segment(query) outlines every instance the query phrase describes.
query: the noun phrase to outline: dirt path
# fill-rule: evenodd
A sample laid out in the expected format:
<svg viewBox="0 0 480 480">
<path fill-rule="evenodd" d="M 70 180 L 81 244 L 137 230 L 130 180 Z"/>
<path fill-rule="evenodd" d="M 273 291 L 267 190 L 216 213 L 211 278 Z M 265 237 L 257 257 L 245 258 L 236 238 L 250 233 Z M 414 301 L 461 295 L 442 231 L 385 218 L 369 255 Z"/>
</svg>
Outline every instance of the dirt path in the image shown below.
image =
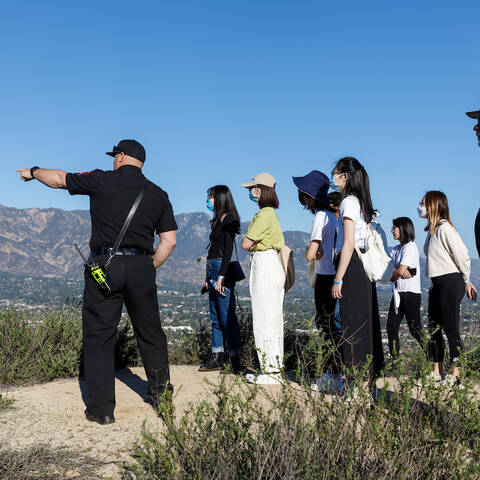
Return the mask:
<svg viewBox="0 0 480 480">
<path fill-rule="evenodd" d="M 146 393 L 146 383 L 143 368 L 135 368 L 130 371 L 122 371 L 118 373 L 116 383 L 116 395 L 115 424 L 103 426 L 85 420 L 83 404 L 81 394 L 85 387 L 76 379 L 64 379 L 27 387 L 19 387 L 11 389 L 7 392 L 15 401 L 13 410 L 6 411 L 0 414 L 0 445 L 14 449 L 20 449 L 44 443 L 55 449 L 62 448 L 85 452 L 103 462 L 109 462 L 100 473 L 106 477 L 118 478 L 118 469 L 117 464 L 129 458 L 128 451 L 138 437 L 144 419 L 151 427 L 161 426 L 150 405 L 143 401 L 142 395 Z M 216 372 L 201 374 L 194 366 L 171 366 L 172 383 L 176 386 L 175 406 L 180 413 L 188 404 L 208 397 L 212 389 L 203 379 L 217 381 L 220 374 Z"/>
</svg>

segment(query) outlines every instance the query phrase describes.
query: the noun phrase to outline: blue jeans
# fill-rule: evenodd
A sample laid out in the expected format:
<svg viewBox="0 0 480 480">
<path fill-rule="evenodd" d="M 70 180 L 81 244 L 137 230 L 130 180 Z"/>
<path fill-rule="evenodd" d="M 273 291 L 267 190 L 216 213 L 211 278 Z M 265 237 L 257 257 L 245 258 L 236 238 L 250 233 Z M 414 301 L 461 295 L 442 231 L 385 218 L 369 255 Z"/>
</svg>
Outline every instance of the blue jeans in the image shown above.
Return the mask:
<svg viewBox="0 0 480 480">
<path fill-rule="evenodd" d="M 209 292 L 209 300 L 210 314 L 212 325 L 212 353 L 219 353 L 225 351 L 224 344 L 226 339 L 229 356 L 241 355 L 241 341 L 239 324 L 236 314 L 234 287 L 230 288 L 227 294 L 223 296 L 218 293 L 210 283 L 210 278 L 216 282 L 222 261 L 222 258 L 207 260 L 206 271 L 206 280 L 208 284 Z"/>
</svg>

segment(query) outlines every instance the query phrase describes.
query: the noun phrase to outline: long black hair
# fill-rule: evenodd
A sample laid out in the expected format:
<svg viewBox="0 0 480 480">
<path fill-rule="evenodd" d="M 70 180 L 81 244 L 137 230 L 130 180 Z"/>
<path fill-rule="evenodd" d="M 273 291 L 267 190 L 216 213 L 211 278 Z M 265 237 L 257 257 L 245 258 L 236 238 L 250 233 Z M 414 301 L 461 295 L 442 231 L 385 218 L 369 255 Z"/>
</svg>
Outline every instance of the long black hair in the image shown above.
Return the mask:
<svg viewBox="0 0 480 480">
<path fill-rule="evenodd" d="M 334 209 L 329 205 L 305 193 L 298 189 L 298 198 L 300 203 L 305 209 L 310 211 L 311 213 L 315 214 L 319 211 L 325 211 L 334 212 Z"/>
<path fill-rule="evenodd" d="M 344 189 L 342 191 L 342 200 L 349 195 L 353 195 L 359 200 L 362 216 L 366 223 L 371 223 L 374 213 L 370 193 L 369 177 L 363 165 L 354 157 L 342 157 L 337 163 L 334 169 L 337 173 L 347 174 L 346 184 Z"/>
<path fill-rule="evenodd" d="M 213 230 L 218 224 L 220 224 L 224 215 L 231 215 L 235 223 L 235 233 L 240 233 L 240 218 L 237 210 L 229 187 L 225 185 L 217 185 L 207 189 L 207 195 L 214 198 L 214 216 L 210 223 Z"/>
<path fill-rule="evenodd" d="M 400 236 L 399 240 L 401 245 L 404 245 L 410 241 L 414 241 L 415 237 L 415 231 L 414 226 L 410 218 L 406 217 L 400 217 L 393 219 L 392 225 L 399 228 Z"/>
</svg>

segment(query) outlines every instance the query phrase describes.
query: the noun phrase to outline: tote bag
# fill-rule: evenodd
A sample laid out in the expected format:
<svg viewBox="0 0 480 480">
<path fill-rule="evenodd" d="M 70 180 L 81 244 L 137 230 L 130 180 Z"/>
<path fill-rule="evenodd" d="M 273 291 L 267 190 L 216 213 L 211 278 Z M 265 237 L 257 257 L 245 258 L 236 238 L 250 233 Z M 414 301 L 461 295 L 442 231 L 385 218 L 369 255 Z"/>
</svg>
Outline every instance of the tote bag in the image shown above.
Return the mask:
<svg viewBox="0 0 480 480">
<path fill-rule="evenodd" d="M 284 289 L 287 293 L 292 287 L 295 281 L 295 270 L 293 260 L 293 255 L 292 251 L 288 246 L 284 245 L 278 253 L 281 264 L 285 273 L 285 280 Z"/>
<path fill-rule="evenodd" d="M 363 251 L 356 246 L 356 250 L 363 264 L 364 269 L 370 281 L 375 282 L 379 281 L 386 282 L 390 281 L 393 271 L 393 262 L 386 252 L 382 236 L 379 230 L 382 227 L 376 222 L 371 222 L 368 226 L 365 241 L 365 247 Z"/>
</svg>

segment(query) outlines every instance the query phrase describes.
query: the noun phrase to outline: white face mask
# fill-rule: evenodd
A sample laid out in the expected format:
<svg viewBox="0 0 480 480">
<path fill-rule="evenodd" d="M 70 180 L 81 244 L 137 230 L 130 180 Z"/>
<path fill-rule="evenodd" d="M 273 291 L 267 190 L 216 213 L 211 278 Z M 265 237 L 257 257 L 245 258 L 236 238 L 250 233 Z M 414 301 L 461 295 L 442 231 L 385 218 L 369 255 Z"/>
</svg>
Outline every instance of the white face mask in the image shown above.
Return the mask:
<svg viewBox="0 0 480 480">
<path fill-rule="evenodd" d="M 427 211 L 426 207 L 421 204 L 420 203 L 417 207 L 418 216 L 421 218 L 427 218 Z"/>
</svg>

